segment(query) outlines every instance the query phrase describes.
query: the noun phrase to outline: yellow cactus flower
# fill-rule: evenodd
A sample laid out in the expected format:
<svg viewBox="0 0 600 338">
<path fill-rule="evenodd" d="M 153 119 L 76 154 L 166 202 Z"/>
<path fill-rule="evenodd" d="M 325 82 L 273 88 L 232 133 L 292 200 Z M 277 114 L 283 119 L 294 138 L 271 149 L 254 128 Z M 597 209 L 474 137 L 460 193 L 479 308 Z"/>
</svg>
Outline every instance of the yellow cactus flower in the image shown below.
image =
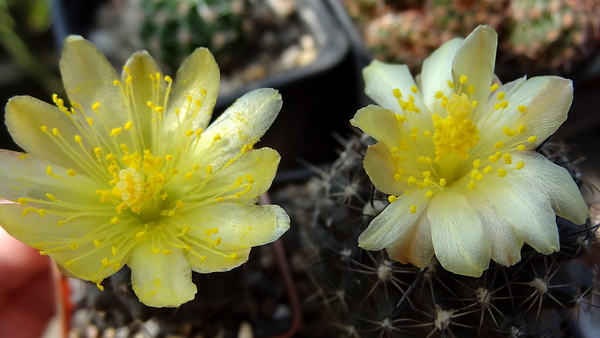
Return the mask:
<svg viewBox="0 0 600 338">
<path fill-rule="evenodd" d="M 268 189 L 274 177 L 280 158 L 275 150 L 267 148 L 253 149 L 254 145 L 274 121 L 282 105 L 281 96 L 274 89 L 259 89 L 244 95 L 208 126 L 219 89 L 219 68 L 208 49 L 198 48 L 182 65 L 175 80 L 163 75 L 150 55 L 144 51 L 135 53 L 128 61 L 120 78 L 102 53 L 91 43 L 78 36 L 66 39 L 60 66 L 71 107 L 55 95 L 54 106 L 30 97 L 14 97 L 7 103 L 6 123 L 13 138 L 27 153 L 0 150 L 0 197 L 15 203 L 0 205 L 0 223 L 11 235 L 50 256 L 68 274 L 94 282 L 102 289 L 101 281 L 127 264 L 132 270 L 132 286 L 141 302 L 153 307 L 176 307 L 194 298 L 196 287 L 192 282 L 191 271 L 205 273 L 230 270 L 245 262 L 252 247 L 275 241 L 289 228 L 289 216 L 277 205 L 256 205 L 258 197 Z"/>
<path fill-rule="evenodd" d="M 555 219 L 556 214 L 579 224 L 584 223 L 589 213 L 577 187 L 566 170 L 552 163 L 533 150 L 565 121 L 572 99 L 572 81 L 552 76 L 524 78 L 502 85 L 495 78 L 493 73 L 497 44 L 497 33 L 490 26 L 479 26 L 465 39 L 454 39 L 444 44 L 424 61 L 422 72 L 414 81 L 405 65 L 392 65 L 374 61 L 363 71 L 366 84 L 365 92 L 380 106 L 370 105 L 358 111 L 350 122 L 379 142 L 369 147 L 364 160 L 366 172 L 377 189 L 389 195 L 391 204 L 377 216 L 359 238 L 359 246 L 368 250 L 386 249 L 392 259 L 422 267 L 429 264 L 434 254 L 444 269 L 462 275 L 479 277 L 488 266 L 490 258 L 507 267 L 521 260 L 520 251 L 524 242 L 545 255 L 559 250 L 559 237 Z"/>
</svg>

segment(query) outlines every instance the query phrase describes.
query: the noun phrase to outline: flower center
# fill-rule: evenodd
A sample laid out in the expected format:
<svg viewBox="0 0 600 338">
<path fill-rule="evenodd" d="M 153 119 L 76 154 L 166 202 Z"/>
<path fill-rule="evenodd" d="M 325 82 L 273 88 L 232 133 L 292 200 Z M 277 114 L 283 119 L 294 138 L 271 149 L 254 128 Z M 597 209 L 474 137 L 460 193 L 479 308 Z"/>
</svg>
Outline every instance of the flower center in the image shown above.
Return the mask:
<svg viewBox="0 0 600 338">
<path fill-rule="evenodd" d="M 460 95 L 453 93 L 450 98 L 442 103 L 448 114 L 447 118 L 442 118 L 435 113 L 432 117 L 433 124 L 435 131 L 432 138 L 435 145 L 435 162 L 440 164 L 443 160 L 443 156 L 454 152 L 461 160 L 466 160 L 469 156 L 469 150 L 475 146 L 479 140 L 479 131 L 470 118 L 473 107 L 473 103 L 464 93 Z"/>
<path fill-rule="evenodd" d="M 402 100 L 403 94 L 399 89 L 393 89 L 391 94 L 398 100 L 398 104 L 403 113 L 395 115 L 401 131 L 398 144 L 390 145 L 391 156 L 396 165 L 396 169 L 393 175 L 394 180 L 407 185 L 404 195 L 419 191 L 423 191 L 424 199 L 433 197 L 435 193 L 447 187 L 472 190 L 487 177 L 504 178 L 509 171 L 522 169 L 525 163 L 521 162 L 513 163 L 511 153 L 528 149 L 527 143 L 537 142 L 535 134 L 524 139 L 523 134 L 528 130 L 524 125 L 511 122 L 500 126 L 502 133 L 497 132 L 496 120 L 503 114 L 512 114 L 504 111 L 512 108 L 518 115 L 526 112 L 526 105 L 509 106 L 505 92 L 497 92 L 492 110 L 480 113 L 485 115 L 475 124 L 473 120 L 473 112 L 478 106 L 478 102 L 471 99 L 476 90 L 489 90 L 485 88 L 476 88 L 468 83 L 468 78 L 463 74 L 456 83 L 448 80 L 448 86 L 453 92 L 447 96 L 441 91 L 434 93 L 436 107 L 428 107 L 438 113 L 432 114 L 430 120 L 426 115 L 420 114 L 425 107 L 415 99 L 419 89 L 412 85 L 407 100 Z M 492 129 L 481 140 L 480 128 Z M 417 213 L 418 203 L 410 207 L 410 213 Z M 498 90 L 499 85 L 495 84 L 489 88 L 490 93 Z M 390 196 L 389 201 L 394 202 L 399 196 Z"/>
</svg>

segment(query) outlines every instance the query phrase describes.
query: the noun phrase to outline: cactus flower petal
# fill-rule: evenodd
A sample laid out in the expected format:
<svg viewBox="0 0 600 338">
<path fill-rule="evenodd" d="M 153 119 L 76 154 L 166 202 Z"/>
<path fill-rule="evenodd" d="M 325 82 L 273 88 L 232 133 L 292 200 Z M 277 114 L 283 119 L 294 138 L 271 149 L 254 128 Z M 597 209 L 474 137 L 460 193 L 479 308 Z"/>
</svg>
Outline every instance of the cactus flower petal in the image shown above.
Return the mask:
<svg viewBox="0 0 600 338">
<path fill-rule="evenodd" d="M 368 147 L 364 162 L 365 170 L 376 188 L 389 195 L 390 205 L 375 218 L 359 238 L 359 246 L 371 250 L 386 248 L 392 259 L 422 267 L 429 263 L 426 258 L 433 252 L 444 268 L 454 273 L 479 277 L 488 266 L 490 258 L 503 265 L 512 265 L 520 260 L 520 249 L 525 242 L 546 255 L 560 248 L 555 214 L 582 224 L 590 213 L 574 182 L 566 171 L 533 151 L 565 121 L 572 99 L 572 81 L 553 76 L 524 78 L 502 85 L 494 78 L 493 68 L 498 36 L 490 26 L 479 26 L 465 39 L 452 39 L 425 60 L 421 75 L 415 83 L 404 65 L 388 65 L 375 60 L 363 72 L 366 84 L 365 91 L 380 107 L 369 106 L 358 111 L 351 123 L 376 139 L 378 143 Z"/>
<path fill-rule="evenodd" d="M 491 252 L 490 238 L 482 225 L 482 221 L 476 211 L 468 202 L 465 196 L 457 192 L 449 191 L 445 193 L 433 196 L 427 208 L 427 216 L 431 224 L 431 232 L 433 244 L 438 259 L 443 267 L 449 271 L 469 276 L 479 277 L 488 266 Z"/>
<path fill-rule="evenodd" d="M 269 189 L 281 157 L 275 150 L 267 148 L 254 149 L 254 145 L 273 123 L 282 105 L 281 96 L 274 89 L 259 89 L 245 95 L 208 126 L 219 89 L 219 69 L 208 49 L 198 49 L 182 64 L 177 81 L 163 75 L 148 52 L 137 52 L 130 58 L 120 78 L 99 50 L 91 43 L 79 37 L 70 37 L 65 42 L 61 70 L 72 107 L 54 95 L 55 107 L 30 97 L 13 97 L 6 107 L 6 123 L 15 140 L 27 153 L 0 150 L 0 198 L 11 201 L 0 206 L 0 223 L 7 232 L 51 257 L 66 274 L 95 282 L 101 290 L 103 281 L 127 264 L 132 270 L 132 286 L 141 302 L 154 307 L 178 306 L 194 298 L 196 288 L 191 279 L 192 270 L 203 273 L 231 270 L 247 261 L 251 247 L 273 242 L 289 228 L 289 217 L 280 207 L 272 205 L 256 205 L 259 196 Z"/>
</svg>

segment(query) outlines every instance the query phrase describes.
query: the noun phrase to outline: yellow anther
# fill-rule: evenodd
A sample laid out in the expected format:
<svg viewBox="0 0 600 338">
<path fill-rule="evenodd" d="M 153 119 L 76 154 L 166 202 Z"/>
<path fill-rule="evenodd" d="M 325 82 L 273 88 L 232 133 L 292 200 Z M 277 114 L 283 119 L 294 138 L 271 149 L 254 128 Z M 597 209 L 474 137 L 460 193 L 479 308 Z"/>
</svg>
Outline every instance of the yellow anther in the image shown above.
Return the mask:
<svg viewBox="0 0 600 338">
<path fill-rule="evenodd" d="M 510 154 L 509 153 L 505 153 L 503 156 L 505 164 L 511 164 L 512 162 L 512 158 Z"/>
<path fill-rule="evenodd" d="M 523 168 L 525 164 L 523 164 L 525 163 L 520 161 L 516 164 L 515 168 L 519 170 Z"/>
<path fill-rule="evenodd" d="M 144 232 L 146 231 L 141 231 L 137 233 L 135 237 L 137 238 L 135 239 L 140 239 L 144 237 L 146 233 Z"/>
<path fill-rule="evenodd" d="M 16 201 L 20 204 L 27 204 L 27 198 L 20 198 Z"/>
<path fill-rule="evenodd" d="M 402 94 L 398 88 L 394 88 L 392 92 L 394 96 L 394 97 L 398 99 L 402 97 Z"/>
<path fill-rule="evenodd" d="M 192 102 L 193 100 L 192 96 L 191 95 L 187 95 L 186 98 L 188 102 Z"/>
<path fill-rule="evenodd" d="M 189 137 L 190 136 L 194 134 L 194 131 L 192 130 L 187 130 L 185 133 L 185 135 Z"/>
<path fill-rule="evenodd" d="M 73 169 L 68 169 L 67 172 L 68 175 L 72 177 L 76 176 L 77 174 L 75 170 Z"/>
<path fill-rule="evenodd" d="M 213 141 L 214 142 L 218 141 L 222 138 L 221 135 L 218 134 L 214 136 Z"/>
<path fill-rule="evenodd" d="M 122 83 L 118 80 L 114 80 L 113 83 L 114 86 L 118 86 Z"/>
<path fill-rule="evenodd" d="M 97 288 L 101 291 L 104 291 L 104 288 L 100 283 L 99 281 L 98 283 L 96 283 Z"/>
<path fill-rule="evenodd" d="M 473 85 L 469 85 L 467 91 L 469 94 L 473 94 L 475 91 L 475 87 Z"/>
<path fill-rule="evenodd" d="M 417 210 L 417 205 L 414 204 L 410 206 L 410 212 L 411 214 L 415 214 Z"/>
<path fill-rule="evenodd" d="M 439 182 L 439 186 L 441 187 L 445 187 L 446 183 L 446 179 L 444 178 L 440 178 Z"/>
<path fill-rule="evenodd" d="M 411 85 L 410 90 L 413 94 L 416 94 L 418 91 L 418 89 L 416 85 Z"/>
<path fill-rule="evenodd" d="M 466 75 L 461 75 L 459 78 L 459 82 L 462 84 L 466 83 L 467 81 L 468 80 Z"/>
<path fill-rule="evenodd" d="M 479 170 L 476 169 L 472 171 L 470 175 L 470 177 L 474 179 L 480 174 Z"/>
<path fill-rule="evenodd" d="M 523 125 L 519 125 L 517 128 L 517 133 L 524 133 L 526 131 L 526 127 Z"/>
<path fill-rule="evenodd" d="M 82 142 L 82 139 L 80 135 L 75 135 L 74 138 L 75 142 L 80 143 Z"/>
<path fill-rule="evenodd" d="M 521 144 L 522 145 L 518 145 L 517 148 L 517 150 L 522 151 L 526 150 L 526 146 Z"/>
<path fill-rule="evenodd" d="M 506 170 L 502 168 L 498 168 L 497 173 L 499 177 L 505 177 L 506 175 Z"/>
<path fill-rule="evenodd" d="M 423 178 L 427 178 L 430 177 L 431 173 L 428 171 L 424 171 L 422 174 Z"/>
<path fill-rule="evenodd" d="M 172 251 L 168 249 L 164 249 L 163 248 L 162 253 L 166 255 L 170 255 L 172 252 Z"/>
<path fill-rule="evenodd" d="M 396 114 L 396 118 L 399 123 L 399 124 L 403 124 L 406 120 L 406 117 L 404 115 Z"/>
<path fill-rule="evenodd" d="M 94 123 L 92 118 L 86 118 L 86 123 L 87 121 L 88 125 L 93 126 Z"/>
<path fill-rule="evenodd" d="M 507 135 L 509 137 L 513 137 L 516 133 L 516 131 L 515 130 L 511 130 L 508 126 L 504 126 L 503 129 L 503 134 Z"/>
<path fill-rule="evenodd" d="M 212 173 L 213 169 L 214 168 L 210 165 L 207 165 L 206 168 L 206 173 L 207 175 Z"/>
<path fill-rule="evenodd" d="M 192 177 L 193 175 L 193 173 L 192 172 L 188 172 L 183 176 L 188 179 Z"/>
<path fill-rule="evenodd" d="M 72 242 L 70 245 L 70 249 L 72 250 L 76 250 L 77 248 L 77 246 L 75 242 Z"/>
<path fill-rule="evenodd" d="M 163 201 L 167 199 L 166 198 L 169 196 L 167 195 L 169 194 L 165 193 L 161 195 L 160 196 Z"/>
<path fill-rule="evenodd" d="M 158 106 L 154 108 L 155 111 L 159 113 L 165 112 L 164 111 L 164 107 L 160 106 Z"/>
<path fill-rule="evenodd" d="M 535 136 L 531 136 L 527 138 L 527 141 L 530 143 L 532 143 L 536 141 L 537 139 L 537 137 Z"/>
<path fill-rule="evenodd" d="M 164 80 L 169 83 L 172 83 L 173 81 L 171 77 L 167 75 L 167 76 L 164 77 Z"/>
<path fill-rule="evenodd" d="M 489 164 L 488 166 L 487 166 L 483 169 L 483 173 L 485 174 L 489 174 L 491 172 L 492 168 Z"/>
<path fill-rule="evenodd" d="M 115 224 L 116 224 L 120 221 L 119 220 L 117 217 L 113 217 L 112 219 L 111 217 L 110 223 Z"/>
<path fill-rule="evenodd" d="M 53 128 L 52 131 L 54 136 L 60 136 L 60 133 L 58 129 L 57 128 Z"/>
<path fill-rule="evenodd" d="M 407 180 L 408 185 L 411 186 L 415 184 L 416 184 L 417 181 L 415 177 L 411 175 Z"/>
<path fill-rule="evenodd" d="M 443 92 L 441 91 L 437 91 L 434 95 L 435 98 L 438 99 L 442 98 L 443 96 Z"/>
<path fill-rule="evenodd" d="M 499 141 L 495 143 L 494 146 L 495 149 L 500 149 L 504 147 L 504 143 L 501 141 Z"/>
<path fill-rule="evenodd" d="M 471 180 L 467 185 L 467 188 L 471 190 L 473 190 L 476 186 L 475 181 Z"/>
<path fill-rule="evenodd" d="M 101 246 L 101 242 L 98 240 L 94 240 L 94 242 L 93 242 L 95 247 L 98 248 Z"/>
<path fill-rule="evenodd" d="M 518 105 L 517 108 L 518 112 L 523 113 L 526 111 L 526 106 L 522 105 Z"/>
<path fill-rule="evenodd" d="M 431 133 L 430 131 L 426 131 L 424 132 L 423 133 L 424 137 L 428 138 L 431 137 Z"/>
<path fill-rule="evenodd" d="M 493 84 L 490 88 L 489 90 L 492 91 L 494 91 L 498 89 L 499 87 L 500 86 L 496 83 L 497 84 Z"/>
<path fill-rule="evenodd" d="M 111 130 L 110 134 L 111 136 L 115 136 L 122 133 L 122 128 L 120 127 L 116 128 L 115 128 Z"/>
<path fill-rule="evenodd" d="M 98 110 L 99 106 L 100 106 L 100 102 L 96 102 L 92 105 L 92 109 L 94 110 Z"/>
<path fill-rule="evenodd" d="M 502 101 L 505 97 L 505 92 L 499 92 L 497 95 L 497 100 Z"/>
<path fill-rule="evenodd" d="M 474 109 L 475 108 L 478 106 L 478 101 L 472 101 L 472 105 Z"/>
<path fill-rule="evenodd" d="M 196 137 L 199 138 L 200 138 L 203 131 L 203 130 L 204 129 L 200 128 L 196 130 L 195 133 Z"/>
<path fill-rule="evenodd" d="M 40 216 L 41 217 L 45 217 L 46 213 L 47 212 L 43 209 L 40 209 L 39 208 L 38 213 Z"/>
<path fill-rule="evenodd" d="M 111 252 L 113 256 L 116 256 L 117 254 L 116 247 L 114 246 L 111 247 Z"/>
<path fill-rule="evenodd" d="M 450 89 L 454 89 L 454 83 L 452 81 L 448 80 L 447 81 L 447 85 Z"/>
<path fill-rule="evenodd" d="M 41 126 L 40 129 L 41 130 L 44 132 L 47 132 L 48 129 L 47 126 Z"/>
<path fill-rule="evenodd" d="M 425 197 L 431 198 L 433 196 L 433 192 L 432 190 L 428 190 L 425 195 Z"/>
<path fill-rule="evenodd" d="M 103 267 L 107 267 L 109 264 L 108 258 L 104 257 L 102 260 L 102 263 Z"/>
<path fill-rule="evenodd" d="M 131 129 L 133 125 L 132 121 L 128 121 L 124 126 L 124 129 L 129 130 Z"/>
<path fill-rule="evenodd" d="M 473 167 L 475 168 L 479 168 L 481 165 L 481 160 L 479 159 L 475 159 L 473 162 Z"/>
</svg>

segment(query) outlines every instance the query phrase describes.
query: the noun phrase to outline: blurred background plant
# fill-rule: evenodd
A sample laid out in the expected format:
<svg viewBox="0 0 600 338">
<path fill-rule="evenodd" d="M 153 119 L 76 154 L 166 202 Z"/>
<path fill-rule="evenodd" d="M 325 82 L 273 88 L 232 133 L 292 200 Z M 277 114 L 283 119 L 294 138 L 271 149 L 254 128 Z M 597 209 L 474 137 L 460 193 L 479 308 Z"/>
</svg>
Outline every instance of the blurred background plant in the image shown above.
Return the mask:
<svg viewBox="0 0 600 338">
<path fill-rule="evenodd" d="M 376 58 L 384 61 L 409 64 L 413 70 L 420 65 L 424 58 L 444 42 L 452 38 L 465 36 L 478 25 L 485 24 L 492 26 L 499 34 L 499 57 L 500 73 L 506 72 L 514 77 L 525 72 L 530 75 L 547 72 L 566 74 L 573 70 L 579 63 L 587 61 L 594 56 L 600 45 L 600 5 L 594 0 L 428 0 L 342 0 L 364 38 L 366 45 Z"/>
<path fill-rule="evenodd" d="M 47 0 L 0 0 L 0 42 L 3 48 L 22 71 L 26 72 L 30 77 L 34 79 L 50 94 L 56 92 L 57 88 L 63 87 L 61 82 L 52 71 L 50 71 L 43 61 L 38 58 L 26 43 L 26 39 L 43 35 L 50 27 L 52 20 L 51 20 L 49 4 Z M 7 82 L 11 80 L 11 75 L 16 76 L 15 71 L 10 66 L 2 71 L 2 82 Z"/>
</svg>

